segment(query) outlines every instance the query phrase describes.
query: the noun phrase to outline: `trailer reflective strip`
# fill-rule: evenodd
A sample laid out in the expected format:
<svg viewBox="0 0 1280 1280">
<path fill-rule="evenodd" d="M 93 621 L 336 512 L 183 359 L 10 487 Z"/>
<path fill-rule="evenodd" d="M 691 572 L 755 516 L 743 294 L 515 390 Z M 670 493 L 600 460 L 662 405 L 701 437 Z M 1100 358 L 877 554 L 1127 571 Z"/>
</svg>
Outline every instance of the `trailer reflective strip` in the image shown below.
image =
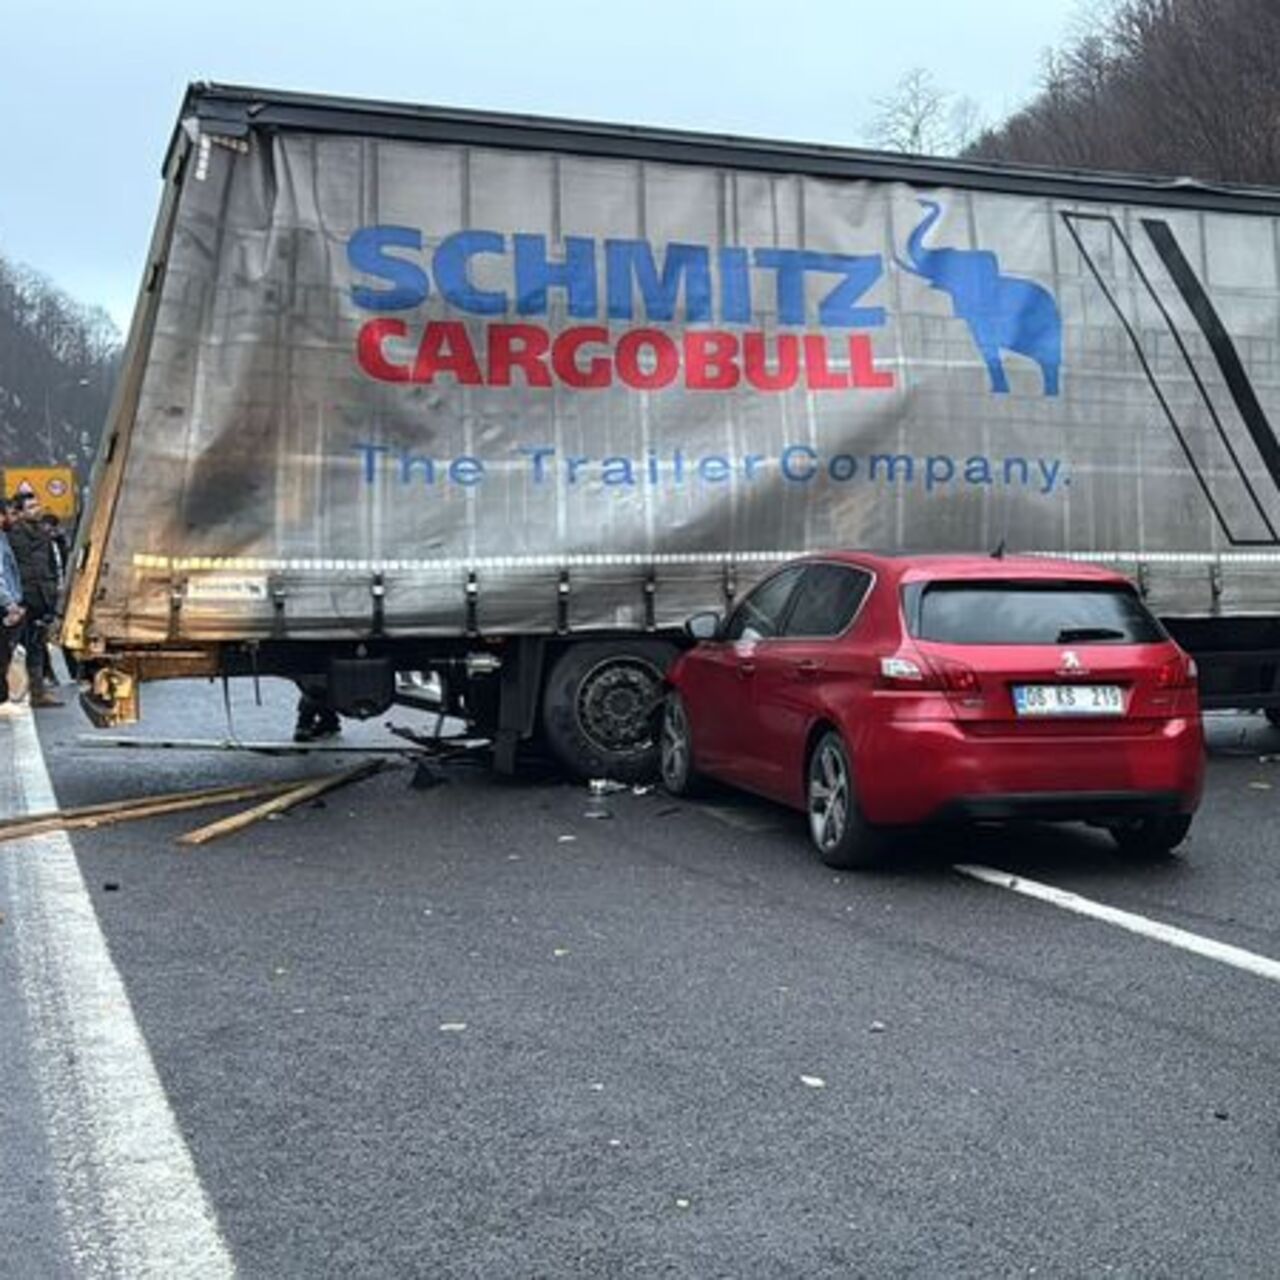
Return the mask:
<svg viewBox="0 0 1280 1280">
<path fill-rule="evenodd" d="M 989 867 L 971 864 L 955 864 L 953 871 L 992 886 L 1002 888 L 1120 928 L 1130 932 L 1236 968 L 1265 979 L 1280 982 L 1280 961 L 1273 959 L 1123 910 L 1111 907 L 1068 891 Z"/>
<path fill-rule="evenodd" d="M 18 958 L 33 1075 L 43 1110 L 55 1188 L 75 1274 L 89 1276 L 232 1277 L 236 1270 L 135 1018 L 124 984 L 113 962 L 67 834 L 55 833 L 7 843 L 0 856 Z M 0 812 L 15 815 L 57 808 L 32 717 L 28 714 L 0 724 Z"/>
<path fill-rule="evenodd" d="M 187 557 L 140 553 L 133 556 L 134 568 L 170 572 L 345 572 L 358 573 L 387 572 L 455 572 L 533 568 L 642 567 L 667 565 L 716 566 L 777 562 L 815 554 L 812 549 L 782 549 L 771 551 L 680 553 L 640 553 L 513 556 L 361 560 L 237 557 Z M 1223 565 L 1280 564 L 1280 553 L 1152 553 L 1132 551 L 1094 552 L 1032 551 L 1016 554 L 1093 564 L 1218 564 Z"/>
<path fill-rule="evenodd" d="M 1157 552 L 1117 551 L 1105 552 L 1032 550 L 1009 553 L 1084 563 L 1105 564 L 1134 563 L 1149 565 L 1156 564 L 1197 564 L 1201 565 L 1270 564 L 1280 562 L 1280 552 Z"/>
<path fill-rule="evenodd" d="M 662 553 L 588 554 L 422 559 L 369 560 L 265 559 L 247 557 L 169 557 L 138 553 L 132 561 L 136 568 L 180 572 L 208 572 L 247 571 L 270 572 L 355 572 L 422 571 L 455 572 L 533 568 L 643 567 L 665 565 L 708 565 L 719 566 L 752 563 L 771 563 L 812 554 L 803 550 L 788 549 L 775 551 L 692 553 L 684 554 Z"/>
</svg>

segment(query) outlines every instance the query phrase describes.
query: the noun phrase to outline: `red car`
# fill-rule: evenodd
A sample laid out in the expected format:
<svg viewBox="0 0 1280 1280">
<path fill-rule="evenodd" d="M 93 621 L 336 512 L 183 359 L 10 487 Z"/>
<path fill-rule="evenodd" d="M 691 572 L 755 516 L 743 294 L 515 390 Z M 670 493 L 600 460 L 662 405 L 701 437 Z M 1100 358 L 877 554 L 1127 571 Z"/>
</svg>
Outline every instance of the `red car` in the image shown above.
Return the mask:
<svg viewBox="0 0 1280 1280">
<path fill-rule="evenodd" d="M 661 769 L 667 790 L 684 795 L 703 774 L 807 811 L 812 839 L 826 864 L 847 869 L 875 861 L 891 829 L 948 819 L 1081 821 L 1109 828 L 1123 850 L 1169 852 L 1185 838 L 1203 789 L 1204 751 L 1194 663 L 1170 638 L 1124 577 L 1099 568 L 1038 558 L 831 553 L 794 561 L 762 581 L 723 622 L 715 613 L 694 615 L 687 628 L 700 643 L 679 657 L 669 672 L 661 735 Z"/>
</svg>

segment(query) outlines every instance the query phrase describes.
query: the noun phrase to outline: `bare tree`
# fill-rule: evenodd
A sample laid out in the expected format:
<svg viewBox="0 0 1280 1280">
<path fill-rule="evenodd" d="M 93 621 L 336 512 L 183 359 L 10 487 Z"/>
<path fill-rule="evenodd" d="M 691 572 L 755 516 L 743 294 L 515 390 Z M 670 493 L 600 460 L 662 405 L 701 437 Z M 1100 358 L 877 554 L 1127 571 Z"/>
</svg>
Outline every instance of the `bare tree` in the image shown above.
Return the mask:
<svg viewBox="0 0 1280 1280">
<path fill-rule="evenodd" d="M 963 151 L 974 143 L 987 127 L 983 117 L 980 104 L 973 98 L 967 95 L 958 97 L 951 103 L 948 114 L 949 143 L 948 150 Z"/>
<path fill-rule="evenodd" d="M 948 95 L 937 84 L 930 72 L 922 68 L 916 68 L 904 74 L 891 94 L 875 100 L 876 114 L 869 129 L 875 144 L 885 149 L 911 154 L 939 154 L 949 151 L 951 144 Z"/>
</svg>

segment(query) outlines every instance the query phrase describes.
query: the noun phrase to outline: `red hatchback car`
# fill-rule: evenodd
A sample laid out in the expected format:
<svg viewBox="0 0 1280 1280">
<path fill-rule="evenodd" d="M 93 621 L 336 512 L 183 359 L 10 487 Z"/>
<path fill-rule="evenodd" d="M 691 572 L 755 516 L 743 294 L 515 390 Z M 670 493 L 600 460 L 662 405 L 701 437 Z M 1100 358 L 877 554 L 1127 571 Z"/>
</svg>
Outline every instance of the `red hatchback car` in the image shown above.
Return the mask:
<svg viewBox="0 0 1280 1280">
<path fill-rule="evenodd" d="M 723 622 L 714 614 L 694 615 L 687 629 L 699 642 L 671 667 L 662 719 L 660 768 L 668 791 L 686 794 L 701 773 L 807 811 L 812 839 L 826 864 L 844 869 L 874 862 L 890 829 L 948 819 L 1081 821 L 1110 828 L 1122 849 L 1168 852 L 1186 837 L 1203 785 L 1204 751 L 1194 663 L 1170 638 L 1123 576 L 1094 567 L 1039 558 L 832 553 L 794 561 L 762 581 Z"/>
</svg>

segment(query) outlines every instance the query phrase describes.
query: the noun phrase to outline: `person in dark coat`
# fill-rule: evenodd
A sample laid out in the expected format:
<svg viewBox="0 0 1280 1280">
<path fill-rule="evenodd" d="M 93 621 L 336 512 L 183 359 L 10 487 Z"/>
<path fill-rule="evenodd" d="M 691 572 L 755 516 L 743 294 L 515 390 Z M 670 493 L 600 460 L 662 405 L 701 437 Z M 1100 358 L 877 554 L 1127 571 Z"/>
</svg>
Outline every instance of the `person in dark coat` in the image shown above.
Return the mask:
<svg viewBox="0 0 1280 1280">
<path fill-rule="evenodd" d="M 57 589 L 56 598 L 59 600 L 67 579 L 67 568 L 70 557 L 70 546 L 66 535 L 63 531 L 59 518 L 54 512 L 46 511 L 40 516 L 40 521 L 47 532 L 50 539 L 57 577 Z M 59 683 L 53 666 L 50 645 L 44 645 L 45 675 L 47 686 L 54 687 Z M 68 667 L 74 677 L 76 669 L 74 661 L 64 649 L 63 654 Z"/>
<path fill-rule="evenodd" d="M 47 636 L 56 614 L 59 590 L 58 568 L 52 540 L 46 527 L 41 522 L 41 506 L 30 493 L 17 496 L 18 515 L 9 532 L 9 541 L 18 564 L 23 593 L 23 606 L 26 612 L 24 640 L 30 684 L 30 706 L 35 707 L 54 707 L 64 705 L 48 691 L 46 678 L 48 665 Z"/>
<path fill-rule="evenodd" d="M 8 681 L 8 671 L 13 652 L 19 637 L 21 625 L 25 616 L 21 603 L 22 585 L 19 568 L 7 537 L 11 524 L 11 510 L 7 501 L 0 498 L 0 719 L 12 717 L 22 711 L 11 702 Z"/>
</svg>

